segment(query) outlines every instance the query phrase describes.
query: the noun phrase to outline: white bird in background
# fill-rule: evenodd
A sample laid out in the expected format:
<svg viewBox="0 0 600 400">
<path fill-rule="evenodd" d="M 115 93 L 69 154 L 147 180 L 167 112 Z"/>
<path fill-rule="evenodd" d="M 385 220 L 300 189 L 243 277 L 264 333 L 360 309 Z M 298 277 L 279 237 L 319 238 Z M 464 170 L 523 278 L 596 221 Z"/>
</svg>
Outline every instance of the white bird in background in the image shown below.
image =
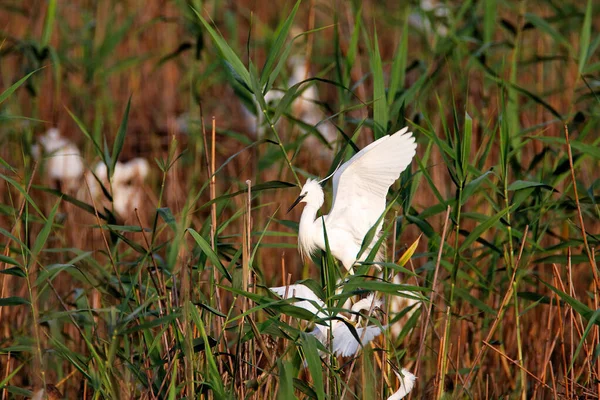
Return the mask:
<svg viewBox="0 0 600 400">
<path fill-rule="evenodd" d="M 301 85 L 298 89 L 302 93 L 294 101 L 292 105 L 293 115 L 297 116 L 300 120 L 309 125 L 315 126 L 318 131 L 328 143 L 332 144 L 337 138 L 337 131 L 334 125 L 329 121 L 324 121 L 326 116 L 322 109 L 318 106 L 319 100 L 318 90 L 314 83 L 310 82 Z M 295 56 L 290 58 L 290 65 L 293 67 L 292 74 L 288 82 L 288 87 L 291 87 L 309 78 L 309 72 L 307 68 L 307 62 L 305 58 L 300 56 Z"/>
<path fill-rule="evenodd" d="M 399 400 L 405 397 L 413 388 L 415 383 L 416 377 L 411 373 L 403 368 L 400 374 L 394 371 L 400 383 L 399 389 L 388 398 L 388 400 Z"/>
<path fill-rule="evenodd" d="M 337 138 L 337 131 L 334 125 L 330 121 L 326 121 L 327 116 L 319 106 L 319 96 L 317 87 L 311 81 L 298 86 L 298 91 L 299 95 L 294 99 L 291 105 L 291 114 L 299 120 L 308 125 L 314 126 L 317 130 L 329 144 L 334 143 Z M 262 112 L 258 103 L 253 97 L 255 107 L 257 111 L 257 115 L 255 115 L 243 105 L 241 109 L 244 114 L 249 132 L 256 134 L 260 138 L 265 136 L 268 128 Z M 288 88 L 300 83 L 310 77 L 306 58 L 301 56 L 294 56 L 289 58 L 289 64 L 292 68 L 291 75 L 287 82 Z M 284 98 L 285 91 L 275 89 L 271 89 L 265 94 L 264 99 L 266 104 L 272 107 L 277 107 L 278 103 Z M 332 153 L 321 148 L 320 155 L 330 157 Z M 313 147 L 318 143 L 311 143 L 309 147 Z"/>
<path fill-rule="evenodd" d="M 355 355 L 361 348 L 369 343 L 376 337 L 380 335 L 387 326 L 369 325 L 365 327 L 355 327 L 357 336 L 361 339 L 360 344 L 356 339 L 347 324 L 355 325 L 358 316 L 354 315 L 349 319 L 338 313 L 337 317 L 346 320 L 332 319 L 327 322 L 328 326 L 324 325 L 316 324 L 314 329 L 309 333 L 326 346 L 328 342 L 329 330 L 331 328 L 331 351 L 337 356 L 347 357 Z M 333 317 L 327 310 L 326 305 L 313 291 L 306 286 L 301 284 L 293 284 L 295 285 L 275 287 L 269 289 L 284 299 L 294 298 L 300 300 L 293 304 L 307 310 L 314 314 L 317 318 L 322 319 Z M 374 293 L 366 298 L 354 304 L 351 309 L 355 314 L 362 310 L 371 310 L 381 306 L 381 301 L 374 298 Z"/>
<path fill-rule="evenodd" d="M 419 30 L 428 35 L 432 35 L 437 33 L 440 37 L 448 37 L 448 26 L 450 26 L 449 20 L 451 16 L 450 8 L 443 2 L 436 0 L 420 0 L 418 9 L 410 13 L 408 21 L 410 26 Z"/>
<path fill-rule="evenodd" d="M 416 152 L 416 144 L 411 132 L 406 127 L 392 135 L 387 135 L 372 143 L 357 153 L 333 174 L 333 200 L 331 209 L 328 215 L 318 218 L 317 213 L 324 202 L 324 193 L 319 181 L 308 179 L 301 190 L 301 194 L 291 206 L 288 212 L 301 202 L 306 203 L 300 221 L 298 238 L 300 254 L 304 257 L 308 257 L 319 248 L 326 251 L 324 229 L 325 228 L 332 255 L 342 262 L 349 272 L 356 262 L 364 260 L 378 239 L 383 223 L 383 219 L 378 223 L 377 232 L 369 246 L 358 259 L 360 249 L 365 236 L 377 222 L 386 209 L 386 196 L 391 185 L 399 178 L 400 174 L 410 163 Z M 376 260 L 380 260 L 381 253 Z"/>
<path fill-rule="evenodd" d="M 55 128 L 51 128 L 43 135 L 38 138 L 39 144 L 32 146 L 32 154 L 35 160 L 41 160 L 43 149 L 46 176 L 53 182 L 60 182 L 62 191 L 67 192 L 71 192 L 77 189 L 81 183 L 81 179 L 84 173 L 84 166 L 80 151 L 74 143 L 61 136 L 59 130 Z"/>
<path fill-rule="evenodd" d="M 120 217 L 127 219 L 134 211 L 134 209 L 141 207 L 143 200 L 143 183 L 148 175 L 150 167 L 148 161 L 144 158 L 137 157 L 127 162 L 117 162 L 111 179 L 112 181 L 112 194 L 114 210 Z M 108 172 L 105 162 L 99 162 L 94 169 L 94 173 L 107 189 L 111 186 L 108 183 Z M 102 196 L 102 190 L 93 175 L 86 173 L 86 179 L 88 183 L 92 197 L 99 200 Z M 83 188 L 85 192 L 88 189 Z"/>
</svg>

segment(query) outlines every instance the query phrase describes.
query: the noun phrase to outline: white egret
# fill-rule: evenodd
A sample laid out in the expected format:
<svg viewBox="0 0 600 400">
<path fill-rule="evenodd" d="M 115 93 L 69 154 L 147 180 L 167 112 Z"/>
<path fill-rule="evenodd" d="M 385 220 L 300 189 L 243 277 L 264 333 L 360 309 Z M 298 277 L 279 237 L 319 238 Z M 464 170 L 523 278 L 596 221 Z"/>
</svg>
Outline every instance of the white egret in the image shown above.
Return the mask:
<svg viewBox="0 0 600 400">
<path fill-rule="evenodd" d="M 47 158 L 45 160 L 45 171 L 47 176 L 53 183 L 60 182 L 62 191 L 69 192 L 75 191 L 79 187 L 84 171 L 84 166 L 80 151 L 75 144 L 66 138 L 62 137 L 58 129 L 52 127 L 43 135 L 38 138 L 39 145 L 32 146 L 32 154 L 35 160 L 40 160 L 42 156 L 42 151 Z"/>
<path fill-rule="evenodd" d="M 145 180 L 149 173 L 150 167 L 148 161 L 144 158 L 139 157 L 126 162 L 117 162 L 112 177 L 112 191 L 114 210 L 121 218 L 126 219 L 131 216 L 136 208 L 140 209 L 144 201 L 144 190 L 143 185 Z M 100 162 L 94 167 L 94 172 L 97 177 L 107 189 L 111 186 L 108 183 L 108 173 L 106 163 Z M 102 190 L 92 174 L 88 173 L 86 177 L 90 190 L 92 196 L 96 199 L 100 199 L 102 195 Z M 87 192 L 87 188 L 82 188 L 83 193 Z"/>
<path fill-rule="evenodd" d="M 413 388 L 415 383 L 416 377 L 411 373 L 403 368 L 400 374 L 398 372 L 394 371 L 400 383 L 399 385 L 399 389 L 388 398 L 388 400 L 399 400 L 405 397 Z"/>
<path fill-rule="evenodd" d="M 451 16 L 450 8 L 442 2 L 438 0 L 419 0 L 419 7 L 409 15 L 408 20 L 409 25 L 411 28 L 415 28 L 428 36 L 437 34 L 440 37 L 447 37 L 448 35 L 449 20 Z"/>
<path fill-rule="evenodd" d="M 329 338 L 329 329 L 331 329 L 331 351 L 337 356 L 347 357 L 355 355 L 361 348 L 369 343 L 376 337 L 380 335 L 387 326 L 368 325 L 364 327 L 356 326 L 357 317 L 354 315 L 348 318 L 338 313 L 338 319 L 332 319 L 327 321 L 328 325 L 324 325 L 316 324 L 314 329 L 309 333 L 326 346 L 328 342 Z M 310 289 L 304 285 L 300 284 L 293 284 L 295 285 L 275 287 L 269 289 L 284 299 L 294 298 L 298 300 L 294 305 L 305 309 L 314 314 L 318 319 L 324 319 L 332 316 L 327 310 L 325 303 Z M 352 312 L 357 313 L 362 310 L 371 310 L 381 306 L 381 300 L 375 299 L 373 293 L 366 298 L 354 304 L 351 308 Z M 356 334 L 361 340 L 358 342 L 347 324 L 355 326 Z"/>
<path fill-rule="evenodd" d="M 379 222 L 376 234 L 366 251 L 358 258 L 362 243 L 366 234 L 377 222 L 386 209 L 386 196 L 391 185 L 398 179 L 400 174 L 410 163 L 416 152 L 416 142 L 406 127 L 392 135 L 387 135 L 372 143 L 357 153 L 333 174 L 333 200 L 331 209 L 328 215 L 318 218 L 317 213 L 324 202 L 324 193 L 319 181 L 308 179 L 301 190 L 301 194 L 291 206 L 288 212 L 300 202 L 306 203 L 300 221 L 298 238 L 300 254 L 304 257 L 309 257 L 318 248 L 326 250 L 324 231 L 325 227 L 332 255 L 341 261 L 349 272 L 356 262 L 364 260 L 376 242 L 383 224 L 383 219 Z"/>
</svg>

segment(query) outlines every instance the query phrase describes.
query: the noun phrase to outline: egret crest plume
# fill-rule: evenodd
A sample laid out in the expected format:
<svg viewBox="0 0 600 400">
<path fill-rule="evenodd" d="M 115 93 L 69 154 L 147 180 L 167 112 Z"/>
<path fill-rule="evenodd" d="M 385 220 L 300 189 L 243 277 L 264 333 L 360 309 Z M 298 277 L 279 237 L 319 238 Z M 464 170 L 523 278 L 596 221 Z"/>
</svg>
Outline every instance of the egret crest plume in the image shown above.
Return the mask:
<svg viewBox="0 0 600 400">
<path fill-rule="evenodd" d="M 321 184 L 325 182 L 333 176 L 338 171 L 342 164 L 341 162 L 340 162 L 333 172 L 330 175 L 325 178 L 324 178 L 317 182 L 320 184 Z"/>
</svg>

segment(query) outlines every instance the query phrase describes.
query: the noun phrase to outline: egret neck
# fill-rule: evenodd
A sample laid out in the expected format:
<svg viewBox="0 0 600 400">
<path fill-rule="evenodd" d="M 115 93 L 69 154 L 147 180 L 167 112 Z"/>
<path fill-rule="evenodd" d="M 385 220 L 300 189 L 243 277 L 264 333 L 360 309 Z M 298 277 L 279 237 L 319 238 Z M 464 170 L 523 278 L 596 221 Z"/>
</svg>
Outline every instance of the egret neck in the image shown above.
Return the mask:
<svg viewBox="0 0 600 400">
<path fill-rule="evenodd" d="M 309 179 L 303 187 L 300 195 L 294 205 L 300 202 L 306 203 L 305 207 L 302 213 L 299 225 L 299 232 L 298 237 L 300 254 L 305 258 L 310 258 L 311 254 L 318 248 L 325 248 L 323 232 L 323 218 L 317 218 L 318 211 L 324 203 L 324 193 L 322 188 L 316 180 Z"/>
<path fill-rule="evenodd" d="M 323 248 L 325 247 L 322 223 L 322 217 L 317 219 L 317 213 L 319 208 L 314 205 L 307 204 L 304 209 L 300 219 L 299 228 L 299 235 L 298 237 L 300 253 L 303 258 L 309 258 L 316 251 L 318 247 Z"/>
</svg>

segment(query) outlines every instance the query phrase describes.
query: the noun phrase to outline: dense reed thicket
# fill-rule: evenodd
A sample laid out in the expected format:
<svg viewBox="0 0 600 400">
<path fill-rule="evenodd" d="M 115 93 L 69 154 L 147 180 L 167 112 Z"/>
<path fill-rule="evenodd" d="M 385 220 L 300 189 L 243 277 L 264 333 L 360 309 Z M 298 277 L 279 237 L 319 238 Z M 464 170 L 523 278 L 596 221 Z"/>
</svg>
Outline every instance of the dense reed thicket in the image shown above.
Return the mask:
<svg viewBox="0 0 600 400">
<path fill-rule="evenodd" d="M 26 1 L 2 1 L 0 16 L 0 387 L 1 399 L 30 397 L 46 387 L 49 398 L 196 399 L 386 398 L 398 390 L 397 372 L 404 368 L 418 376 L 411 398 L 597 398 L 600 392 L 600 298 L 597 260 L 600 231 L 600 108 L 599 5 L 592 0 L 527 2 L 512 0 L 255 2 L 251 1 Z M 300 210 L 285 214 L 307 177 L 325 177 L 366 144 L 408 125 L 419 143 L 415 160 L 392 187 L 380 245 L 385 247 L 385 263 L 359 265 L 352 276 L 327 252 L 303 261 L 296 250 Z M 348 315 L 342 304 L 374 292 L 383 302 L 382 311 L 359 318 L 387 329 L 354 356 L 341 358 L 307 332 L 326 321 L 267 290 L 298 281 L 311 288 L 339 320 Z M 56 126 L 75 163 L 60 167 L 45 141 Z M 67 182 L 52 170 L 83 171 Z M 331 202 L 331 183 L 326 184 L 325 214 Z"/>
</svg>

